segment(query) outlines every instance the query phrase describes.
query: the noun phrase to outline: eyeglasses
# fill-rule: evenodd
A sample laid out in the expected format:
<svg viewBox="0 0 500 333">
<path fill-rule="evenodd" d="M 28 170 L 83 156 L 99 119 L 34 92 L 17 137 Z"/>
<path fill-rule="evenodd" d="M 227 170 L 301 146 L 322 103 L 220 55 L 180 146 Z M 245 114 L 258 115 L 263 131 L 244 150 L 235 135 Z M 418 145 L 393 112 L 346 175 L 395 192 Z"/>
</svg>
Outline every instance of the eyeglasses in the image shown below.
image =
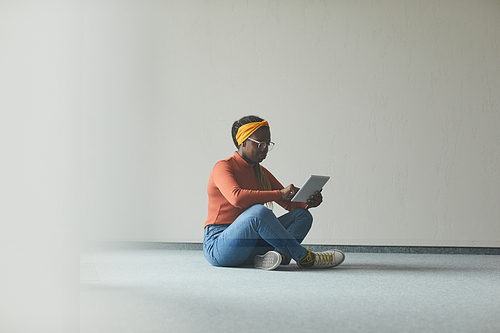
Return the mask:
<svg viewBox="0 0 500 333">
<path fill-rule="evenodd" d="M 274 148 L 275 143 L 271 142 L 268 143 L 264 142 L 260 142 L 255 140 L 251 138 L 248 138 L 248 140 L 250 140 L 258 144 L 257 147 L 258 149 L 262 151 L 266 150 L 267 147 L 269 152 L 270 151 Z"/>
</svg>

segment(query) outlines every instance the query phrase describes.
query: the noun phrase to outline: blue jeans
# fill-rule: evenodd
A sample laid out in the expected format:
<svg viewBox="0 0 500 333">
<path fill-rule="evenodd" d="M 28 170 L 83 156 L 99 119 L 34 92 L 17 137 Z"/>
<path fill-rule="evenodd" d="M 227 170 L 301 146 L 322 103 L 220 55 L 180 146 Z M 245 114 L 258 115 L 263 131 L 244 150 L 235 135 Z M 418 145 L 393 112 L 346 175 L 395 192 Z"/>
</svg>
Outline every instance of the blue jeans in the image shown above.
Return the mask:
<svg viewBox="0 0 500 333">
<path fill-rule="evenodd" d="M 285 264 L 289 263 L 291 257 L 298 262 L 307 255 L 307 249 L 300 245 L 312 226 L 312 216 L 308 210 L 302 209 L 296 209 L 278 218 L 274 214 L 271 210 L 262 205 L 254 205 L 241 214 L 234 222 L 228 225 L 210 225 L 205 228 L 203 246 L 205 258 L 214 266 L 240 266 L 251 265 L 255 256 L 274 250 L 286 256 Z"/>
</svg>

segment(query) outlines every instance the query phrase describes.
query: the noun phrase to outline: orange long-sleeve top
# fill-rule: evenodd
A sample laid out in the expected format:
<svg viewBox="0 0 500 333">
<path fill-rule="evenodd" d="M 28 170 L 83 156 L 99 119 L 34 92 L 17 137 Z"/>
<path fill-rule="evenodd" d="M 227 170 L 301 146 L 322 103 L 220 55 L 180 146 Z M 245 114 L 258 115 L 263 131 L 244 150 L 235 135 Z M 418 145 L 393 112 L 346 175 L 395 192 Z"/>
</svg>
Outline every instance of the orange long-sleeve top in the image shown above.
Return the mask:
<svg viewBox="0 0 500 333">
<path fill-rule="evenodd" d="M 247 209 L 256 204 L 263 204 L 274 201 L 287 210 L 291 211 L 297 208 L 304 208 L 307 206 L 303 203 L 294 203 L 289 200 L 282 200 L 280 190 L 284 188 L 282 184 L 266 169 L 262 167 L 270 182 L 272 190 L 268 191 L 263 191 L 259 190 L 257 180 L 253 169 L 253 165 L 247 162 L 236 152 L 232 157 L 219 161 L 214 167 L 210 175 L 207 189 L 208 197 L 208 217 L 204 226 L 215 224 L 230 224 L 242 213 Z"/>
</svg>

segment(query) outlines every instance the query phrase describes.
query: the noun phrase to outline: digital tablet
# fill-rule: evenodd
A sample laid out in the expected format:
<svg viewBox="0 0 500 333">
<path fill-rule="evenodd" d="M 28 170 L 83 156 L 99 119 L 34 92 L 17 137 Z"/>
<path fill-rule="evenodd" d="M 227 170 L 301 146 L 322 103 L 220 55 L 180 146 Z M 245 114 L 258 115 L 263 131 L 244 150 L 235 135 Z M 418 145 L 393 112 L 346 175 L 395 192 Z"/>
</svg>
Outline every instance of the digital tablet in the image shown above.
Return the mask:
<svg viewBox="0 0 500 333">
<path fill-rule="evenodd" d="M 292 199 L 291 202 L 306 202 L 312 194 L 313 195 L 317 191 L 321 191 L 323 187 L 330 178 L 329 176 L 311 175 L 309 178 Z"/>
</svg>

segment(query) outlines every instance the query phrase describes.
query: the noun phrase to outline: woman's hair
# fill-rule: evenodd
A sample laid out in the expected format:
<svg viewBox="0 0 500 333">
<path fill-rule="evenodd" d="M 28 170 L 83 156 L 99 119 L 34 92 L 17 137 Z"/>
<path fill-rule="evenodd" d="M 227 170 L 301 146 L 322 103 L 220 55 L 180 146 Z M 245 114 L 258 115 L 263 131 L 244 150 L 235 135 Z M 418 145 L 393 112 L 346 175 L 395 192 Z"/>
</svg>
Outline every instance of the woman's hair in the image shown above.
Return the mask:
<svg viewBox="0 0 500 333">
<path fill-rule="evenodd" d="M 249 123 L 256 122 L 261 122 L 265 119 L 263 119 L 257 116 L 249 115 L 251 116 L 246 116 L 241 118 L 241 119 L 235 121 L 232 126 L 231 131 L 232 138 L 234 143 L 237 148 L 239 148 L 239 145 L 236 138 L 238 131 L 239 128 L 244 125 Z"/>
<path fill-rule="evenodd" d="M 253 115 L 249 115 L 251 116 L 246 116 L 234 122 L 231 129 L 232 138 L 234 143 L 237 148 L 239 148 L 238 141 L 237 143 L 236 137 L 239 128 L 243 125 L 254 122 L 261 122 L 265 119 Z M 257 180 L 259 190 L 268 191 L 272 190 L 270 182 L 267 176 L 262 168 L 258 162 L 253 165 L 254 172 Z M 272 208 L 272 203 L 267 203 L 270 204 Z"/>
</svg>

